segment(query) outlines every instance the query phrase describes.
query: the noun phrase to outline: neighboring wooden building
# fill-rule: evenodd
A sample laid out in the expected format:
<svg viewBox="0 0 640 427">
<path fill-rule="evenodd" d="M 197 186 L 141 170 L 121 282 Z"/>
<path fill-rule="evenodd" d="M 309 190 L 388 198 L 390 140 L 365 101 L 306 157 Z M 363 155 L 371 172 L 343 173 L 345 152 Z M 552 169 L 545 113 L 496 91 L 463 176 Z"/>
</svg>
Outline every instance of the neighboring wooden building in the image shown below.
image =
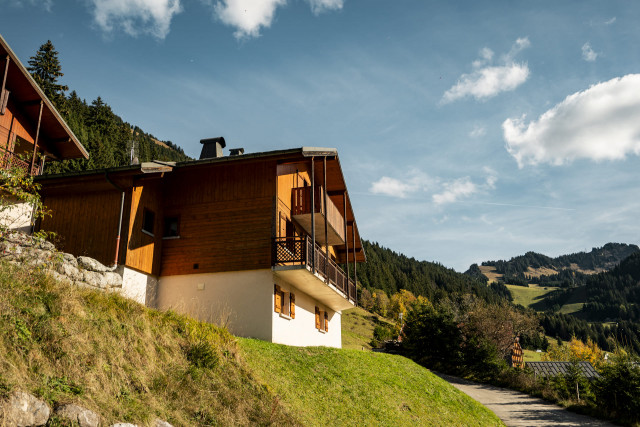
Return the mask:
<svg viewBox="0 0 640 427">
<path fill-rule="evenodd" d="M 153 162 L 106 170 L 39 177 L 44 203 L 53 214 L 41 222 L 41 229 L 55 231 L 60 237 L 60 249 L 78 255 L 89 255 L 108 265 L 117 264 L 123 276 L 125 293 L 143 303 L 156 308 L 172 308 L 211 322 L 227 324 L 233 333 L 291 345 L 312 345 L 341 346 L 341 311 L 356 304 L 355 277 L 350 277 L 337 264 L 349 264 L 356 273 L 356 263 L 366 261 L 336 149 L 304 148 L 222 157 L 223 138 L 204 140 L 202 160 L 178 163 Z"/>
<path fill-rule="evenodd" d="M 526 362 L 526 367 L 531 369 L 536 377 L 545 377 L 550 378 L 559 375 L 567 375 L 573 363 L 568 361 L 564 361 L 560 362 L 556 361 L 549 361 L 545 362 Z M 599 375 L 591 363 L 584 361 L 579 361 L 578 366 L 582 375 L 587 379 L 591 380 L 599 377 Z"/>
<path fill-rule="evenodd" d="M 0 35 L 0 169 L 20 168 L 30 175 L 41 175 L 45 161 L 81 158 L 88 158 L 88 153 L 11 49 L 4 39 Z M 20 229 L 30 229 L 31 215 L 31 208 L 17 203 L 14 210 L 2 212 L 7 216 L 0 219 L 3 223 L 11 228 Z"/>
</svg>

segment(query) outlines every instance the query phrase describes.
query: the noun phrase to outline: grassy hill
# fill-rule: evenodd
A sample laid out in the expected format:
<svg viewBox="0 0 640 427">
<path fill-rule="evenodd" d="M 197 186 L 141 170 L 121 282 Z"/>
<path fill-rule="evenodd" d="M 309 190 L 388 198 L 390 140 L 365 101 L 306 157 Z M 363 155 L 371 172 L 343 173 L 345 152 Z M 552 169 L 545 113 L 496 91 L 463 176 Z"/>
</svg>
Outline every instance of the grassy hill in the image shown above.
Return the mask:
<svg viewBox="0 0 640 427">
<path fill-rule="evenodd" d="M 490 411 L 426 369 L 401 356 L 357 350 L 322 348 L 298 348 L 268 343 L 256 340 L 239 339 L 239 346 L 243 357 L 254 370 L 257 378 L 267 384 L 280 398 L 280 402 L 289 412 L 297 415 L 303 424 L 320 426 L 329 425 L 359 426 L 364 425 L 388 426 L 411 425 L 502 425 L 501 421 Z"/>
<path fill-rule="evenodd" d="M 501 425 L 495 415 L 408 359 L 369 352 L 320 348 L 297 348 L 232 337 L 226 330 L 170 312 L 157 312 L 117 295 L 63 285 L 35 270 L 0 262 L 0 400 L 14 391 L 27 391 L 45 400 L 52 406 L 68 403 L 76 403 L 102 414 L 105 425 L 125 421 L 145 426 L 158 417 L 178 426 L 211 425 L 325 425 L 329 422 L 351 425 L 404 425 L 411 424 L 444 425 Z"/>
<path fill-rule="evenodd" d="M 378 324 L 392 328 L 393 324 L 386 319 L 376 314 L 367 311 L 361 308 L 358 307 L 344 311 L 341 319 L 342 329 L 342 346 L 344 349 L 365 350 L 371 350 L 372 348 L 370 343 L 373 337 L 373 331 Z"/>
</svg>

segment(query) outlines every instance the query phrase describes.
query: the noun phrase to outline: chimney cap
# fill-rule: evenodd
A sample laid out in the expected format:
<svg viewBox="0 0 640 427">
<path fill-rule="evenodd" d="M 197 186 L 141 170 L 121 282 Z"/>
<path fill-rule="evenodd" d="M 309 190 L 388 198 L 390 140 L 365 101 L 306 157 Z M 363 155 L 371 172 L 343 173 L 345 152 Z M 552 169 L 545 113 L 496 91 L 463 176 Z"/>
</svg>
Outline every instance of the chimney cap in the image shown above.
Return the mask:
<svg viewBox="0 0 640 427">
<path fill-rule="evenodd" d="M 244 154 L 244 148 L 231 148 L 233 149 L 229 149 L 229 155 L 232 156 L 236 156 Z"/>
<path fill-rule="evenodd" d="M 216 137 L 212 138 L 208 138 L 199 140 L 201 144 L 218 143 L 219 143 L 222 148 L 226 148 L 226 143 L 224 137 Z"/>
</svg>

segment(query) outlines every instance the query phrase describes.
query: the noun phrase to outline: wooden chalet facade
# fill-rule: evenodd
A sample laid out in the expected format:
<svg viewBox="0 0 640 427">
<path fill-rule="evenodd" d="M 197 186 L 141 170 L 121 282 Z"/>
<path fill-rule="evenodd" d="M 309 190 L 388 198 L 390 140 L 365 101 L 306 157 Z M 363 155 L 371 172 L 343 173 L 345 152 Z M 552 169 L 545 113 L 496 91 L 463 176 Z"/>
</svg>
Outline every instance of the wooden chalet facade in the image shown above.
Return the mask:
<svg viewBox="0 0 640 427">
<path fill-rule="evenodd" d="M 58 112 L 4 40 L 0 35 L 0 168 L 7 169 L 13 167 L 22 169 L 31 175 L 41 175 L 45 160 L 57 160 L 81 158 L 88 158 L 88 153 L 61 117 Z"/>
<path fill-rule="evenodd" d="M 287 150 L 209 158 L 176 164 L 155 162 L 97 171 L 40 177 L 43 201 L 52 214 L 41 222 L 40 228 L 58 233 L 62 251 L 93 257 L 108 265 L 117 264 L 124 280 L 124 293 L 152 307 L 176 309 L 206 321 L 226 324 L 233 333 L 291 345 L 321 345 L 341 347 L 341 311 L 356 304 L 355 277 L 350 277 L 338 264 L 349 264 L 354 271 L 357 263 L 366 261 L 336 149 L 300 148 Z M 221 155 L 224 138 L 215 138 L 204 143 L 203 156 L 209 143 L 219 145 L 212 155 Z"/>
<path fill-rule="evenodd" d="M 32 176 L 41 175 L 45 161 L 83 158 L 88 158 L 88 153 L 11 49 L 4 39 L 0 35 L 0 169 L 5 170 L 20 169 Z M 31 227 L 32 206 L 2 197 L 7 201 L 14 204 L 12 208 L 4 211 L 0 222 L 10 229 L 29 231 Z"/>
</svg>

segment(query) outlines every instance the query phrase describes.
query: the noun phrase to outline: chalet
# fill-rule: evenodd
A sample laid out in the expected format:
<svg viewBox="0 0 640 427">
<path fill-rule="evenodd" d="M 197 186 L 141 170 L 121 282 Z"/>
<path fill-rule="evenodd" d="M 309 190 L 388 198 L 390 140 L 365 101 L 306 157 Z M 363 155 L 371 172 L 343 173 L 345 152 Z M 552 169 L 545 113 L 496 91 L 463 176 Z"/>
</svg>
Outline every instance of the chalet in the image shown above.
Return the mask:
<svg viewBox="0 0 640 427">
<path fill-rule="evenodd" d="M 200 160 L 176 163 L 152 162 L 110 169 L 39 177 L 43 202 L 53 214 L 40 222 L 39 228 L 58 233 L 60 249 L 77 255 L 88 255 L 108 265 L 116 265 L 123 278 L 123 293 L 151 307 L 176 310 L 206 321 L 225 324 L 233 334 L 291 345 L 341 347 L 341 311 L 355 306 L 357 264 L 366 260 L 336 149 L 306 147 L 244 155 L 243 149 L 231 150 L 231 155 L 223 156 L 224 138 L 204 139 Z"/>
<path fill-rule="evenodd" d="M 21 169 L 31 175 L 41 175 L 45 161 L 82 158 L 88 158 L 88 153 L 11 49 L 4 39 L 0 35 L 0 169 Z M 6 218 L 1 218 L 4 224 L 16 229 L 30 229 L 31 207 L 17 203 Z"/>
</svg>

